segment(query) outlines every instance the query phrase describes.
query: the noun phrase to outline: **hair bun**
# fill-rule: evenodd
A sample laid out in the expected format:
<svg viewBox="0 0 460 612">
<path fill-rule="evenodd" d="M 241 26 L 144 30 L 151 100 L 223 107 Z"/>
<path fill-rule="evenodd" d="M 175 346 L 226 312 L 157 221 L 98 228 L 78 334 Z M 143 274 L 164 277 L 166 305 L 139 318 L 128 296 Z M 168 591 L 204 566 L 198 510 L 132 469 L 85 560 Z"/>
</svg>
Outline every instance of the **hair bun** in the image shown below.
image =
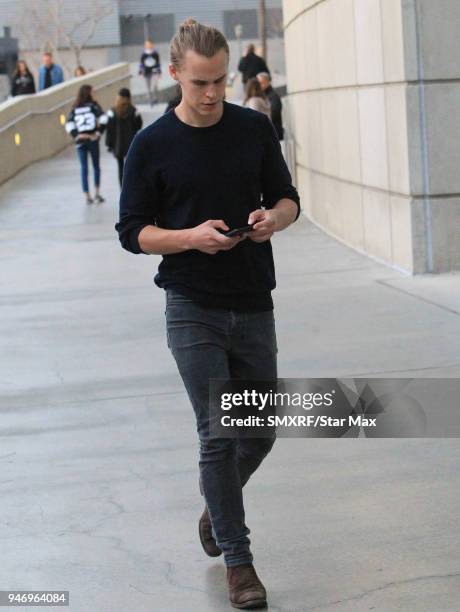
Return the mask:
<svg viewBox="0 0 460 612">
<path fill-rule="evenodd" d="M 197 24 L 198 22 L 194 19 L 190 17 L 189 16 L 180 26 L 180 30 L 184 30 Z"/>
</svg>

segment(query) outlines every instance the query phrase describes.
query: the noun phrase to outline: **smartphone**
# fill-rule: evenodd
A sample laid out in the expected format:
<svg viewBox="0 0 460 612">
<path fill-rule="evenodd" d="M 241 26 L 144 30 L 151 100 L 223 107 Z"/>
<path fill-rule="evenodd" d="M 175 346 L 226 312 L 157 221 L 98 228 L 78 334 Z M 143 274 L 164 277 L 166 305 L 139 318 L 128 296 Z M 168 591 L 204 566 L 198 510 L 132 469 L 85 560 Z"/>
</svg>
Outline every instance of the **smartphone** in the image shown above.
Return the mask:
<svg viewBox="0 0 460 612">
<path fill-rule="evenodd" d="M 222 233 L 227 237 L 231 237 L 240 236 L 244 234 L 253 230 L 253 225 L 251 224 L 252 225 L 247 225 L 242 227 L 233 229 Z"/>
</svg>

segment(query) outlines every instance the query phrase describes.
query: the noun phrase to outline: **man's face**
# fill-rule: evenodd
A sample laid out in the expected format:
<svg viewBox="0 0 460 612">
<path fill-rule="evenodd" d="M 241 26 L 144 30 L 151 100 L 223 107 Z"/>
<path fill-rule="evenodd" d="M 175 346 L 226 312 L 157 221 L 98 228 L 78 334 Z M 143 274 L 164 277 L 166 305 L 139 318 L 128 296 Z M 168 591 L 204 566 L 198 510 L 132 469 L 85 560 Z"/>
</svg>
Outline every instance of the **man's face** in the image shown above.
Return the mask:
<svg viewBox="0 0 460 612">
<path fill-rule="evenodd" d="M 48 68 L 49 67 L 51 66 L 52 62 L 52 57 L 48 55 L 43 55 L 43 65 Z"/>
<path fill-rule="evenodd" d="M 191 110 L 204 117 L 209 117 L 214 114 L 218 115 L 221 111 L 225 93 L 229 58 L 225 50 L 221 49 L 211 59 L 189 50 L 186 52 L 179 70 L 175 70 L 173 66 L 169 68 L 171 76 L 181 84 L 183 103 Z"/>
<path fill-rule="evenodd" d="M 268 78 L 264 76 L 257 76 L 257 78 L 260 84 L 263 91 L 265 91 L 268 87 L 270 84 L 270 82 Z"/>
<path fill-rule="evenodd" d="M 147 50 L 152 51 L 154 47 L 154 44 L 152 42 L 148 41 L 147 41 L 144 48 Z"/>
</svg>

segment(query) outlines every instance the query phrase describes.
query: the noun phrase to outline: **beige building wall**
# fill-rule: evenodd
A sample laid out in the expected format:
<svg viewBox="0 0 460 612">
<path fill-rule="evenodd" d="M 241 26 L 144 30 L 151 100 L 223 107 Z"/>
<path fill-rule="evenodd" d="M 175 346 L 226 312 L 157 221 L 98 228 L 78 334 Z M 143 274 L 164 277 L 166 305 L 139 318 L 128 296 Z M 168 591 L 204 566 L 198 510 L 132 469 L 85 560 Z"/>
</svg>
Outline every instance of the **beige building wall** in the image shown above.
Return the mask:
<svg viewBox="0 0 460 612">
<path fill-rule="evenodd" d="M 326 232 L 363 253 L 410 273 L 435 272 L 460 269 L 460 153 L 460 2 L 455 0 L 293 0 L 285 0 L 284 4 L 289 130 L 294 141 L 295 171 L 306 215 Z"/>
</svg>

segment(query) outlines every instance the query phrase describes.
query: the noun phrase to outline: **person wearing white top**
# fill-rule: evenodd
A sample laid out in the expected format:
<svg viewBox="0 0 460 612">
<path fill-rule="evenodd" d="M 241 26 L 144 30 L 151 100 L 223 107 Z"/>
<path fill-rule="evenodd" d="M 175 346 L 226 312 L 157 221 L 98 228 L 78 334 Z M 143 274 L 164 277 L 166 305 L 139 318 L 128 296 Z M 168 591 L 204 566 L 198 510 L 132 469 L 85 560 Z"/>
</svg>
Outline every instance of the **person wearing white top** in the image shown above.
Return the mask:
<svg viewBox="0 0 460 612">
<path fill-rule="evenodd" d="M 247 107 L 260 112 L 271 118 L 271 109 L 270 104 L 263 92 L 262 88 L 258 80 L 255 76 L 247 81 L 245 93 L 246 94 L 243 106 Z"/>
</svg>

